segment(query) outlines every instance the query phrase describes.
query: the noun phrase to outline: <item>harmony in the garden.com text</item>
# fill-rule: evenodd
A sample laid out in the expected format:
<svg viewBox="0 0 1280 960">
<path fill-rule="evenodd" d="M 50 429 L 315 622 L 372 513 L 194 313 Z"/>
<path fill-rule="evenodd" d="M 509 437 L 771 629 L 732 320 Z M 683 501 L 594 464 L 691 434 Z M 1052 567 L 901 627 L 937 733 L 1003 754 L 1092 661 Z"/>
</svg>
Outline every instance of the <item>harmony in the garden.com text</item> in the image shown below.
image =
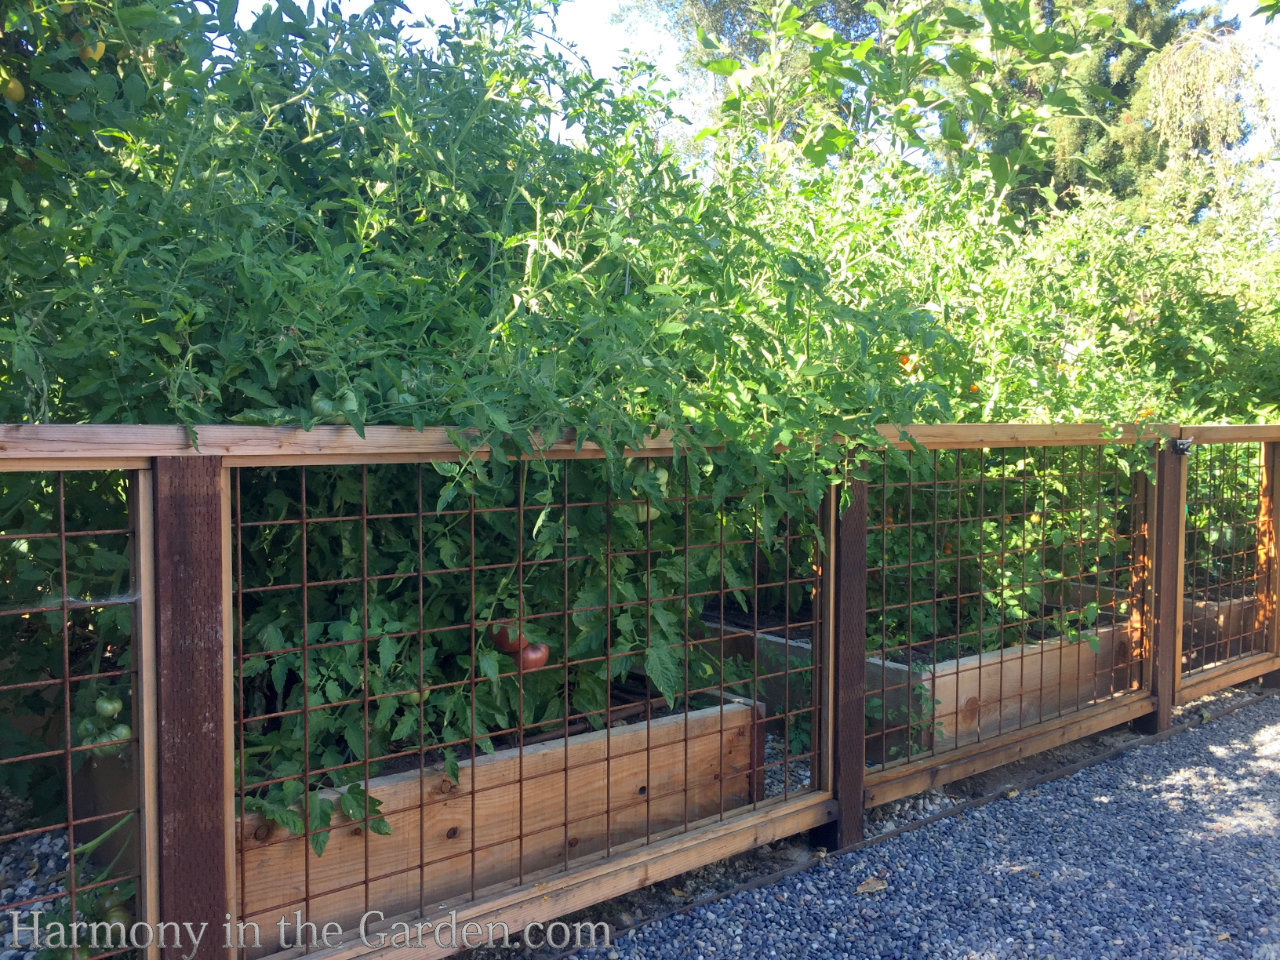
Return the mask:
<svg viewBox="0 0 1280 960">
<path fill-rule="evenodd" d="M 6 946 L 61 949 L 85 946 L 95 950 L 162 948 L 183 950 L 182 960 L 193 960 L 207 936 L 220 938 L 222 948 L 262 948 L 265 931 L 254 921 L 232 921 L 229 915 L 216 934 L 207 923 L 164 921 L 153 924 L 141 920 L 128 925 L 123 922 L 46 920 L 40 910 L 23 917 L 16 911 L 10 911 L 10 928 Z M 459 921 L 456 910 L 435 921 L 422 920 L 386 922 L 385 914 L 374 909 L 362 915 L 354 932 L 364 947 L 404 946 L 466 949 L 482 946 L 550 946 L 554 948 L 610 946 L 612 931 L 606 922 L 531 922 L 520 931 L 520 939 L 514 941 L 506 922 Z M 305 920 L 301 911 L 296 911 L 292 920 L 282 917 L 268 932 L 274 931 L 279 949 L 303 946 L 335 947 L 351 940 L 350 931 L 337 922 L 318 923 Z"/>
</svg>

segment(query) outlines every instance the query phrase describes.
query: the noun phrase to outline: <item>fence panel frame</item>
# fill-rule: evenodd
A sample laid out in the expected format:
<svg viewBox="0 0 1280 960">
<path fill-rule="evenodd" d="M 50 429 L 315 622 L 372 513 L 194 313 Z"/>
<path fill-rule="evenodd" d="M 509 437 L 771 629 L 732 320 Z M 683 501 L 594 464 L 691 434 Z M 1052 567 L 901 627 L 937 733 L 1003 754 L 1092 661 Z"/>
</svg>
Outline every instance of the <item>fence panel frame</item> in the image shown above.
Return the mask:
<svg viewBox="0 0 1280 960">
<path fill-rule="evenodd" d="M 1179 652 L 1175 705 L 1180 706 L 1194 699 L 1232 686 L 1261 679 L 1265 687 L 1280 687 L 1280 562 L 1277 558 L 1278 536 L 1280 532 L 1280 425 L 1180 426 L 1179 439 L 1186 445 L 1259 443 L 1261 462 L 1258 517 L 1259 615 L 1265 622 L 1267 650 L 1230 661 L 1185 679 L 1181 673 L 1181 627 L 1179 631 Z M 1185 531 L 1186 509 L 1186 480 L 1184 475 L 1181 509 L 1177 512 Z M 1183 556 L 1183 594 L 1186 588 L 1186 562 Z"/>
<path fill-rule="evenodd" d="M 138 766 L 138 793 L 141 822 L 139 855 L 142 868 L 140 891 L 141 919 L 154 927 L 160 920 L 160 843 L 158 809 L 158 763 L 159 725 L 157 713 L 158 679 L 156 652 L 156 617 L 154 472 L 148 468 L 131 471 L 128 494 L 128 510 L 133 531 L 132 576 L 135 595 L 133 640 L 138 689 L 136 706 L 140 762 Z M 160 947 L 155 943 L 142 951 L 147 960 L 160 960 Z"/>
<path fill-rule="evenodd" d="M 1140 688 L 1118 693 L 1111 698 L 1081 707 L 1075 712 L 1004 732 L 940 753 L 865 772 L 865 806 L 872 807 L 977 773 L 1151 714 L 1155 706 L 1149 670 L 1144 671 Z M 926 451 L 977 451 L 1019 447 L 1100 447 L 1110 444 L 1133 446 L 1145 444 L 1157 445 L 1179 437 L 1179 425 L 1159 424 L 1112 428 L 1094 424 L 1043 425 L 1007 424 L 967 424 L 905 428 L 880 428 L 887 444 L 905 450 L 920 448 Z M 1154 511 L 1154 495 L 1143 505 L 1145 474 L 1135 473 L 1134 508 Z M 1152 518 L 1135 516 L 1133 535 L 1145 535 Z M 1133 609 L 1130 623 L 1135 630 L 1141 625 L 1143 613 Z"/>
<path fill-rule="evenodd" d="M 830 612 L 835 605 L 827 577 L 834 577 L 835 512 L 826 499 L 820 517 L 828 552 L 821 558 L 822 612 L 815 637 L 815 668 L 822 672 L 813 696 L 822 755 L 810 788 L 785 798 L 778 796 L 668 831 L 654 832 L 649 840 L 612 844 L 612 849 L 573 860 L 572 866 L 525 872 L 522 883 L 475 888 L 473 898 L 452 898 L 423 915 L 388 915 L 378 923 L 397 921 L 437 921 L 455 914 L 459 931 L 466 923 L 508 923 L 514 933 L 524 923 L 549 920 L 695 868 L 800 833 L 817 830 L 837 819 L 840 807 L 833 797 L 832 755 L 826 739 L 840 736 L 829 719 L 830 706 L 839 699 L 831 678 L 834 637 Z M 460 458 L 455 447 L 451 457 L 422 454 L 422 434 L 407 428 L 386 428 L 363 454 L 349 431 L 338 427 L 348 436 L 338 455 L 323 455 L 308 447 L 265 456 L 220 455 L 224 478 L 225 532 L 230 541 L 235 517 L 229 502 L 237 468 L 375 466 Z M 550 460 L 604 459 L 604 451 L 588 444 L 577 450 L 564 440 L 546 453 Z M 372 952 L 356 939 L 332 948 L 307 951 L 307 955 L 337 960 Z M 664 458 L 680 452 L 664 434 L 633 455 L 645 458 Z M 399 948 L 389 943 L 378 955 L 411 951 L 414 959 L 450 955 L 454 950 L 415 946 Z M 228 571 L 226 609 L 233 622 L 226 625 L 227 644 L 234 664 L 234 571 Z M 229 740 L 233 756 L 236 739 L 236 711 L 228 705 Z M 862 793 L 860 788 L 848 792 L 860 829 Z M 235 818 L 232 813 L 228 829 L 235 867 L 240 863 L 235 851 Z M 280 960 L 300 954 L 293 948 L 271 953 L 263 960 Z M 233 566 L 235 544 L 224 543 L 224 564 Z M 266 946 L 273 927 L 260 928 Z M 241 889 L 233 872 L 232 896 Z M 244 919 L 235 905 L 230 911 L 234 919 Z M 229 675 L 234 688 L 234 666 Z"/>
</svg>

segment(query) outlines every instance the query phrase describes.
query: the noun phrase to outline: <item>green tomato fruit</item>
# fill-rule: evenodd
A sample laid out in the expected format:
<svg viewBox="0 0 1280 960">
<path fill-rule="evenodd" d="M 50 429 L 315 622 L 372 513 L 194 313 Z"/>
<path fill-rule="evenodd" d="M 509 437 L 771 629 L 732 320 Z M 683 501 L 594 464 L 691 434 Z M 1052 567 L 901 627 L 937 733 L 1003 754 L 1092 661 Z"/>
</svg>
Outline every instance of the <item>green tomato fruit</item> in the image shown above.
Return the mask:
<svg viewBox="0 0 1280 960">
<path fill-rule="evenodd" d="M 104 719 L 112 719 L 118 714 L 122 706 L 122 700 L 106 695 L 102 695 L 96 701 L 95 706 L 95 710 L 98 716 Z"/>
<path fill-rule="evenodd" d="M 313 395 L 311 401 L 311 410 L 318 420 L 325 423 L 344 423 L 345 419 L 334 399 L 317 390 Z"/>
<path fill-rule="evenodd" d="M 359 412 L 360 406 L 359 398 L 351 388 L 345 388 L 340 391 L 335 399 L 338 406 L 344 414 L 354 414 Z"/>
</svg>

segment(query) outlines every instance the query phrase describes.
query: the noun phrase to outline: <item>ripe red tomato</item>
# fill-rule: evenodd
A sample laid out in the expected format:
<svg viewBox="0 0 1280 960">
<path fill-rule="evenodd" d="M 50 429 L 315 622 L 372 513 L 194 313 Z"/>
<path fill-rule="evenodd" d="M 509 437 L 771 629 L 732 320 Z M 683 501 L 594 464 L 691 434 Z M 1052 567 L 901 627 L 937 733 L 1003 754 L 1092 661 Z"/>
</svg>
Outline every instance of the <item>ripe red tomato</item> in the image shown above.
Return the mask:
<svg viewBox="0 0 1280 960">
<path fill-rule="evenodd" d="M 522 670 L 529 671 L 542 667 L 547 663 L 550 651 L 547 645 L 538 643 L 524 647 L 520 652 L 520 659 Z"/>
<path fill-rule="evenodd" d="M 490 635 L 497 650 L 510 654 L 515 654 L 527 646 L 527 641 L 523 634 L 516 631 L 512 625 L 506 624 L 490 626 Z"/>
</svg>

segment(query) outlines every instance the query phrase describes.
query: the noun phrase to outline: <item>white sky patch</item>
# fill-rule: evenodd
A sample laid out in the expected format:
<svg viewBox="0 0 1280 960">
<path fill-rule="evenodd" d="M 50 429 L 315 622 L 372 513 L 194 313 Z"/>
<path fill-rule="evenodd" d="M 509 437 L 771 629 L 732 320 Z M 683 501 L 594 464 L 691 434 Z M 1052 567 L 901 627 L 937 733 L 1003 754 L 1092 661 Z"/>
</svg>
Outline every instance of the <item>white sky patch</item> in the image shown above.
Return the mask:
<svg viewBox="0 0 1280 960">
<path fill-rule="evenodd" d="M 595 77 L 615 77 L 629 53 L 655 65 L 667 88 L 680 92 L 676 110 L 692 120 L 691 133 L 707 125 L 712 97 L 710 75 L 706 84 L 689 83 L 678 75 L 683 45 L 663 24 L 633 14 L 619 17 L 620 0 L 563 0 L 555 19 L 554 37 L 573 49 Z M 403 18 L 404 23 L 426 20 L 439 24 L 453 21 L 450 0 L 406 0 L 405 5 L 409 12 Z M 239 0 L 236 21 L 243 27 L 248 27 L 263 9 L 275 5 L 269 0 Z M 367 3 L 362 0 L 341 0 L 341 8 L 345 15 L 365 9 Z M 413 31 L 409 35 L 425 40 L 421 33 Z M 466 0 L 459 0 L 458 7 L 466 9 Z M 295 0 L 305 9 L 307 0 Z"/>
</svg>

